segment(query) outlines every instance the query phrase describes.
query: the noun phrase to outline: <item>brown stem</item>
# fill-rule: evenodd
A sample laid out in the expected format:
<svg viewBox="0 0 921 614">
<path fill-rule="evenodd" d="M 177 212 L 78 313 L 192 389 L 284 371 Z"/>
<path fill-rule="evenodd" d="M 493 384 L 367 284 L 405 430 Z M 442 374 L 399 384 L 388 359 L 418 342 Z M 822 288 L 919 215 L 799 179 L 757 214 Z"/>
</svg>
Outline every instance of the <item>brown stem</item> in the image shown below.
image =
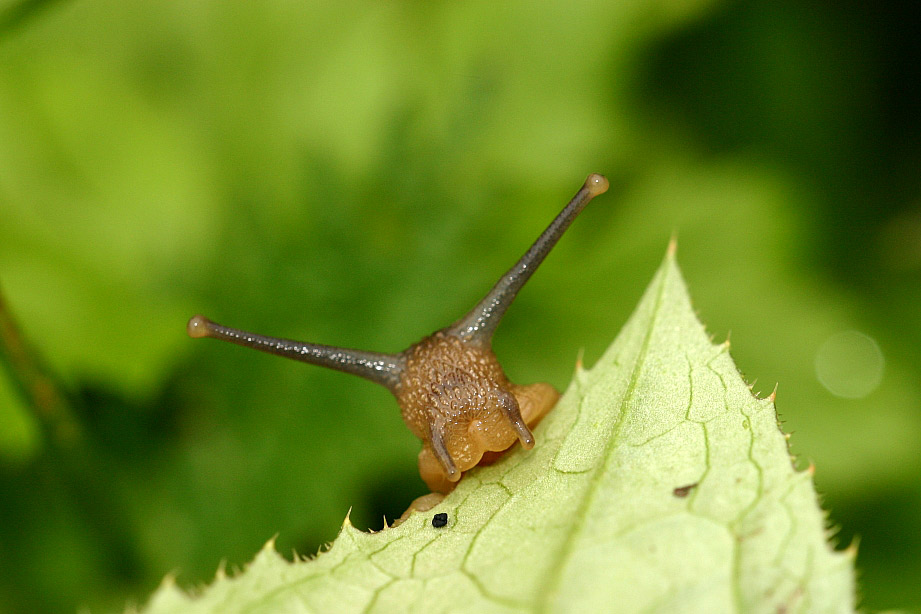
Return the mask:
<svg viewBox="0 0 921 614">
<path fill-rule="evenodd" d="M 24 337 L 0 291 L 0 363 L 7 371 L 18 390 L 29 406 L 34 409 L 39 420 L 50 434 L 54 442 L 65 447 L 71 447 L 82 439 L 82 431 L 74 417 L 69 403 L 61 387 L 25 341 Z"/>
</svg>

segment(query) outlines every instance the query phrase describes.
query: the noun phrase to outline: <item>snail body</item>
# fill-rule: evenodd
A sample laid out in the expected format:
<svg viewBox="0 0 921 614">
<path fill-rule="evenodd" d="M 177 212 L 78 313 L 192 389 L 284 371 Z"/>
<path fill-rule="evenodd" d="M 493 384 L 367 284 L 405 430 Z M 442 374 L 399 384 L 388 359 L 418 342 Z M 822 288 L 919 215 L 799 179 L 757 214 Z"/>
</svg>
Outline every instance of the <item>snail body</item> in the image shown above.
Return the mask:
<svg viewBox="0 0 921 614">
<path fill-rule="evenodd" d="M 188 321 L 187 331 L 192 338 L 211 337 L 259 350 L 361 376 L 388 388 L 396 398 L 406 425 L 424 443 L 418 459 L 420 475 L 433 492 L 445 493 L 452 490 L 464 472 L 510 448 L 518 441 L 526 449 L 532 448 L 535 440 L 531 430 L 559 399 L 559 393 L 550 385 L 542 382 L 521 387 L 509 381 L 491 348 L 492 335 L 503 315 L 517 294 L 578 214 L 590 200 L 608 189 L 608 182 L 602 175 L 592 174 L 569 203 L 518 262 L 496 284 L 477 306 L 453 325 L 438 331 L 397 354 L 375 353 L 269 337 L 223 326 L 196 314 Z"/>
</svg>

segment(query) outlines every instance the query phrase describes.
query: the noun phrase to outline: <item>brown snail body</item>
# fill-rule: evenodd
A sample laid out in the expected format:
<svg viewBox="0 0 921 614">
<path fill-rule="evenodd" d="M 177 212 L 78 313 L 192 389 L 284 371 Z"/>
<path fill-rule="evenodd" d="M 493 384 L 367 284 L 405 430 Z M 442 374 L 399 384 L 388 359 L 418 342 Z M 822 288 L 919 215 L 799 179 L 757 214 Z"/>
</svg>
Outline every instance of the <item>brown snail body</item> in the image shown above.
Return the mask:
<svg viewBox="0 0 921 614">
<path fill-rule="evenodd" d="M 190 319 L 187 329 L 191 337 L 212 337 L 260 350 L 358 375 L 387 387 L 396 397 L 406 424 L 424 443 L 419 458 L 420 476 L 434 492 L 449 492 L 466 471 L 513 446 L 516 440 L 529 450 L 535 443 L 531 429 L 555 404 L 560 394 L 546 382 L 521 387 L 509 381 L 491 349 L 492 334 L 519 290 L 530 277 L 577 215 L 591 199 L 607 190 L 608 182 L 603 176 L 592 173 L 575 196 L 512 269 L 507 272 L 477 306 L 455 324 L 439 331 L 397 354 L 374 353 L 269 337 L 222 326 L 197 315 Z"/>
<path fill-rule="evenodd" d="M 418 459 L 421 477 L 433 491 L 448 492 L 463 472 L 477 465 L 486 452 L 500 452 L 508 449 L 518 440 L 528 449 L 534 446 L 534 438 L 530 430 L 555 404 L 560 395 L 550 384 L 540 383 L 529 386 L 517 386 L 508 380 L 491 349 L 471 347 L 452 335 L 440 331 L 413 346 L 409 352 L 403 377 L 395 392 L 406 424 L 425 443 Z"/>
</svg>

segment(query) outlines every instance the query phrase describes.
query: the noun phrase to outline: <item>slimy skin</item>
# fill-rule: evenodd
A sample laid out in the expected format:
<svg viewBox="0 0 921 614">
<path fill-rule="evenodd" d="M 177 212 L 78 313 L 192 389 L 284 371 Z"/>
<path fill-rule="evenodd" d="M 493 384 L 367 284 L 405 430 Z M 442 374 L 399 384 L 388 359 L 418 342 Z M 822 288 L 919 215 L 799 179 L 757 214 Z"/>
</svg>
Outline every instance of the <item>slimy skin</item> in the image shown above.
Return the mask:
<svg viewBox="0 0 921 614">
<path fill-rule="evenodd" d="M 509 381 L 491 348 L 491 339 L 502 317 L 518 293 L 575 218 L 592 198 L 606 192 L 610 184 L 601 174 L 591 174 L 573 198 L 514 266 L 505 273 L 482 300 L 460 320 L 396 354 L 375 353 L 270 337 L 223 326 L 196 314 L 188 321 L 187 332 L 193 338 L 211 337 L 266 352 L 364 377 L 388 388 L 396 398 L 407 427 L 424 442 L 418 459 L 420 475 L 434 493 L 450 493 L 467 470 L 491 461 L 518 442 L 527 450 L 536 445 L 532 430 L 557 402 L 560 394 L 550 385 L 542 382 L 521 387 Z"/>
<path fill-rule="evenodd" d="M 400 384 L 395 392 L 406 426 L 424 442 L 419 457 L 419 473 L 433 492 L 449 492 L 464 472 L 479 464 L 485 452 L 504 452 L 518 440 L 525 449 L 533 448 L 535 441 L 531 429 L 557 402 L 559 394 L 551 385 L 542 383 L 519 387 L 509 381 L 491 349 L 478 347 L 463 342 L 457 337 L 440 331 L 411 347 Z"/>
</svg>

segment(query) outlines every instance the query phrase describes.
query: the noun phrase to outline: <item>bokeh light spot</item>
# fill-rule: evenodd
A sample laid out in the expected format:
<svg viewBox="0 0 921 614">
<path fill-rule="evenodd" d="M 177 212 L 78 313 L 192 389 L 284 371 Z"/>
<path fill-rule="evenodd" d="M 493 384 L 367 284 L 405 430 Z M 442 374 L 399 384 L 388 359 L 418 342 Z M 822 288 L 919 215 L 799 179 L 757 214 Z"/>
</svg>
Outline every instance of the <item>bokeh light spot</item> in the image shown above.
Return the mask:
<svg viewBox="0 0 921 614">
<path fill-rule="evenodd" d="M 882 379 L 885 363 L 884 357 L 878 345 L 874 339 L 856 330 L 848 330 L 831 335 L 819 348 L 815 358 L 816 376 L 822 385 L 832 394 L 838 397 L 853 399 L 866 397 L 878 387 Z"/>
</svg>

